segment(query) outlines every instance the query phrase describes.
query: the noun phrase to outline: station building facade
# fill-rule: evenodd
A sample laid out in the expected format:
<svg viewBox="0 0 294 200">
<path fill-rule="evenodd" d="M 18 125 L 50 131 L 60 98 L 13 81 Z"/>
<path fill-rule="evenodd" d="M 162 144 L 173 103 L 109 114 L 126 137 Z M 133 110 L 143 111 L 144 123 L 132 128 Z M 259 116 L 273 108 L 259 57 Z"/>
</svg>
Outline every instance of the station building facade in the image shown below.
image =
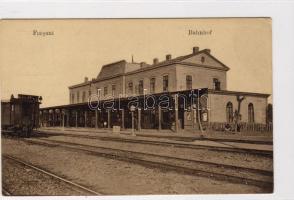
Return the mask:
<svg viewBox="0 0 294 200">
<path fill-rule="evenodd" d="M 101 102 L 112 99 L 126 105 L 130 101 L 130 97 L 140 97 L 141 101 L 145 97 L 149 95 L 153 95 L 157 97 L 163 94 L 169 94 L 173 103 L 173 109 L 161 109 L 159 105 L 155 105 L 154 109 L 146 110 L 139 106 L 135 112 L 135 121 L 137 129 L 172 129 L 176 131 L 183 129 L 199 129 L 200 128 L 222 130 L 228 124 L 233 124 L 237 118 L 242 127 L 262 130 L 266 128 L 266 114 L 268 94 L 234 91 L 227 91 L 227 73 L 230 69 L 215 57 L 211 53 L 210 49 L 204 49 L 200 51 L 198 47 L 194 47 L 190 54 L 174 58 L 170 54 L 166 56 L 166 60 L 160 61 L 155 57 L 152 64 L 131 62 L 123 60 L 102 66 L 101 70 L 97 77 L 90 80 L 86 77 L 83 82 L 69 87 L 69 104 L 65 105 L 47 108 L 43 108 L 41 116 L 43 125 L 50 126 L 57 125 L 94 127 L 98 128 L 107 126 L 109 128 L 115 125 L 125 128 L 130 128 L 130 116 L 131 112 L 128 107 L 117 111 L 101 110 L 94 110 L 89 109 L 89 101 L 93 96 L 98 97 Z M 181 100 L 178 95 L 185 94 L 189 91 L 193 91 L 206 97 L 201 99 L 199 95 L 195 103 L 186 104 L 185 100 Z"/>
</svg>

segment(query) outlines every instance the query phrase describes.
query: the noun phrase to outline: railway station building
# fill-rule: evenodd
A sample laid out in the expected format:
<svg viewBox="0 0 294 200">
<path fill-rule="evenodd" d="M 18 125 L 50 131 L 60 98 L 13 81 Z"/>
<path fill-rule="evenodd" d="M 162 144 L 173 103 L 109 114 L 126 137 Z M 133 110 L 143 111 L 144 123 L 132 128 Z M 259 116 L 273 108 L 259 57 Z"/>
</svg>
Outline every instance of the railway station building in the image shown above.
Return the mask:
<svg viewBox="0 0 294 200">
<path fill-rule="evenodd" d="M 138 131 L 145 129 L 170 129 L 176 132 L 183 130 L 206 129 L 223 130 L 226 125 L 233 125 L 237 119 L 242 130 L 264 131 L 269 128 L 266 123 L 266 112 L 269 94 L 227 90 L 227 72 L 231 69 L 215 57 L 214 57 L 209 49 L 200 50 L 194 46 L 190 54 L 173 58 L 169 53 L 164 61 L 154 58 L 152 64 L 132 62 L 122 60 L 104 65 L 98 75 L 92 79 L 85 78 L 83 82 L 69 87 L 69 104 L 44 108 L 40 112 L 40 120 L 41 126 L 89 127 L 96 128 L 111 128 L 118 125 L 121 129 L 131 128 L 133 123 Z M 113 109 L 110 105 L 120 105 Z M 130 106 L 135 103 L 134 109 Z M 169 107 L 165 106 L 169 101 Z M 132 114 L 134 119 L 132 124 Z"/>
</svg>

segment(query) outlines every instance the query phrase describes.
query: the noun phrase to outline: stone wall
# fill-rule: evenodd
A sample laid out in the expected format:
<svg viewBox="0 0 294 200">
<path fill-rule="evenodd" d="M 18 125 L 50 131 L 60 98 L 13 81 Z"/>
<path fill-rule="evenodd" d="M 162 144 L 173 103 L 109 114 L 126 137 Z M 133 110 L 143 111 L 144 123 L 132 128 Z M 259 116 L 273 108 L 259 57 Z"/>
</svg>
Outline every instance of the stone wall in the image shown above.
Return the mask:
<svg viewBox="0 0 294 200">
<path fill-rule="evenodd" d="M 138 95 L 138 91 L 136 91 L 136 87 L 138 87 L 139 81 L 143 80 L 145 92 L 148 94 L 150 93 L 150 80 L 151 78 L 155 78 L 155 93 L 159 93 L 163 92 L 163 77 L 164 75 L 168 75 L 169 79 L 169 91 L 176 91 L 176 70 L 175 65 L 168 65 L 170 66 L 165 66 L 144 71 L 143 72 L 135 73 L 130 74 L 125 77 L 125 90 L 127 95 Z M 129 82 L 133 82 L 133 92 L 129 91 L 128 86 Z"/>
<path fill-rule="evenodd" d="M 208 106 L 210 110 L 209 113 L 209 122 L 227 122 L 226 111 L 226 107 L 228 102 L 231 102 L 233 105 L 233 110 L 234 112 L 238 108 L 238 104 L 236 94 L 209 94 L 208 97 Z M 267 101 L 267 97 L 255 96 L 248 94 L 249 95 L 245 95 L 245 99 L 242 101 L 241 106 L 240 115 L 241 113 L 241 121 L 239 122 L 248 122 L 248 107 L 249 103 L 252 103 L 254 108 L 254 117 L 255 121 L 253 122 L 257 123 L 266 124 L 266 113 Z"/>
<path fill-rule="evenodd" d="M 221 82 L 220 86 L 222 90 L 226 90 L 227 86 L 226 79 L 226 71 L 212 69 L 196 67 L 197 66 L 192 66 L 182 65 L 178 64 L 177 66 L 176 64 L 176 68 L 177 80 L 176 78 L 177 86 L 177 91 L 186 90 L 186 76 L 191 74 L 192 78 L 192 87 L 193 89 L 204 88 L 214 89 L 213 80 L 215 78 L 216 78 Z"/>
</svg>

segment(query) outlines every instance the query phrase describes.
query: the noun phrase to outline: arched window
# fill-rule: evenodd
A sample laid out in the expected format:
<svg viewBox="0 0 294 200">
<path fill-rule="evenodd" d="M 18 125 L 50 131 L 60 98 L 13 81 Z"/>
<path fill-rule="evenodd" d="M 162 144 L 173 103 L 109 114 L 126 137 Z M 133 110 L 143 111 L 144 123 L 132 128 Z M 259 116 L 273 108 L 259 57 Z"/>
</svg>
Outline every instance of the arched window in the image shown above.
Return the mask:
<svg viewBox="0 0 294 200">
<path fill-rule="evenodd" d="M 233 121 L 233 104 L 230 102 L 228 102 L 226 106 L 226 115 L 227 121 L 228 123 L 232 123 Z"/>
<path fill-rule="evenodd" d="M 254 123 L 254 107 L 252 103 L 249 103 L 248 106 L 248 122 L 250 123 Z"/>
</svg>

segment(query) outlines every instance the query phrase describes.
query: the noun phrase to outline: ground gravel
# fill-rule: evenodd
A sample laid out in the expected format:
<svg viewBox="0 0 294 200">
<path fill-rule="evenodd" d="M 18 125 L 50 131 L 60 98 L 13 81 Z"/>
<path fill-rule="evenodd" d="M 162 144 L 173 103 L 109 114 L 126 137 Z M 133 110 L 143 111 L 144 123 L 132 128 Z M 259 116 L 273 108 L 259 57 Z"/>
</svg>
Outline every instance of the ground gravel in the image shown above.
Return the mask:
<svg viewBox="0 0 294 200">
<path fill-rule="evenodd" d="M 123 195 L 156 194 L 210 194 L 243 193 L 258 193 L 271 192 L 258 187 L 241 184 L 234 184 L 196 176 L 180 174 L 174 172 L 157 169 L 149 168 L 138 165 L 116 160 L 84 154 L 79 152 L 68 151 L 58 147 L 52 147 L 28 144 L 20 140 L 15 140 L 2 138 L 2 153 L 8 154 L 42 167 L 54 173 L 64 177 L 79 184 L 84 185 L 96 191 L 106 195 Z M 11 174 L 3 170 L 3 176 L 5 181 L 6 173 Z"/>
</svg>

